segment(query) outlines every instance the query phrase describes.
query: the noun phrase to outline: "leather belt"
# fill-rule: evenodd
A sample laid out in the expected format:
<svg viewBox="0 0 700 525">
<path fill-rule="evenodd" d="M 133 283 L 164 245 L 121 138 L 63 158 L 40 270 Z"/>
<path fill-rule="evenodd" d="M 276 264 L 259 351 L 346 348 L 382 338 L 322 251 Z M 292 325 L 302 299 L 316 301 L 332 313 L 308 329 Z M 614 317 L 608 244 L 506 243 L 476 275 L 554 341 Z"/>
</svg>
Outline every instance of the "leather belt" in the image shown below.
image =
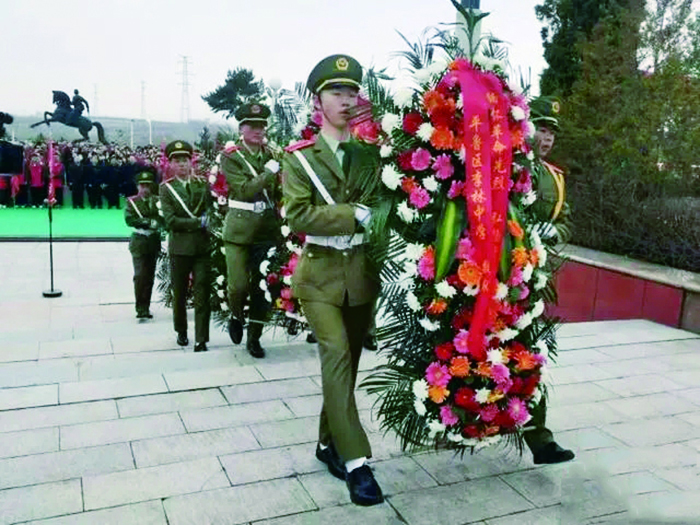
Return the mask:
<svg viewBox="0 0 700 525">
<path fill-rule="evenodd" d="M 268 209 L 269 209 L 269 205 L 264 201 L 249 202 L 239 201 L 229 199 L 228 204 L 228 208 L 240 209 L 250 211 L 257 213 L 261 213 Z"/>
<path fill-rule="evenodd" d="M 306 241 L 307 243 L 331 248 L 339 250 L 346 250 L 364 243 L 364 236 L 361 234 L 355 234 L 353 235 L 321 236 L 306 235 Z"/>
</svg>

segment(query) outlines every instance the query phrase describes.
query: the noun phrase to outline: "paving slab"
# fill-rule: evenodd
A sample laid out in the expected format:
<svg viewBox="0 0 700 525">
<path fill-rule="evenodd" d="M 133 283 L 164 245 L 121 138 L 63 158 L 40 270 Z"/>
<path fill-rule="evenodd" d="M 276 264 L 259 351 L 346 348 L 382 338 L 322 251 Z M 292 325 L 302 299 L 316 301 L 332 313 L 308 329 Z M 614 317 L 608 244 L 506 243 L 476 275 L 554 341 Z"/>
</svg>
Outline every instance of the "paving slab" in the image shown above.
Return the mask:
<svg viewBox="0 0 700 525">
<path fill-rule="evenodd" d="M 10 524 L 82 511 L 83 507 L 80 480 L 66 481 L 0 491 L 0 524 Z"/>
<path fill-rule="evenodd" d="M 149 525 L 167 525 L 162 501 L 155 501 L 135 504 L 94 511 L 85 512 L 49 519 L 29 522 L 25 525 L 124 525 L 128 524 Z"/>
</svg>

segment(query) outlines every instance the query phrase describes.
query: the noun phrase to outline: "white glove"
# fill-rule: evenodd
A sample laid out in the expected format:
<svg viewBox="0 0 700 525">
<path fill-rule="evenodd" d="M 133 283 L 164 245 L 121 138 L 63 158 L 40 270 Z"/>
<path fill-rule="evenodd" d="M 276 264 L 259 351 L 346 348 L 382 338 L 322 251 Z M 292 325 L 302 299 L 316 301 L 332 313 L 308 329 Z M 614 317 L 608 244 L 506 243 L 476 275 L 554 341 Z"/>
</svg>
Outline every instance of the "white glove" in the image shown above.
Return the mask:
<svg viewBox="0 0 700 525">
<path fill-rule="evenodd" d="M 360 204 L 355 204 L 354 215 L 356 219 L 363 227 L 367 226 L 371 218 L 371 210 L 367 206 Z"/>
<path fill-rule="evenodd" d="M 280 163 L 273 159 L 270 159 L 264 166 L 265 168 L 275 174 L 280 170 Z"/>
</svg>

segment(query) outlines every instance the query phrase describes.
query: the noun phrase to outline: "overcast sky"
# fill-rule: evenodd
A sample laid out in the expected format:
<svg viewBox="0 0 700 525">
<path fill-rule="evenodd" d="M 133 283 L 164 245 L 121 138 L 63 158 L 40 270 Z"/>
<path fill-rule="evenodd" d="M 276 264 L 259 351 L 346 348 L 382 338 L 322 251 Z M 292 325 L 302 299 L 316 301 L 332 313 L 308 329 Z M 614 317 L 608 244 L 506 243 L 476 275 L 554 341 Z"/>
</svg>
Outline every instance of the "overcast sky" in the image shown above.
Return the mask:
<svg viewBox="0 0 700 525">
<path fill-rule="evenodd" d="M 240 66 L 250 68 L 264 80 L 281 79 L 283 87 L 292 88 L 295 81 L 305 81 L 311 68 L 324 56 L 340 52 L 352 55 L 364 65 L 396 67 L 392 53 L 406 49 L 397 30 L 413 41 L 427 27 L 455 21 L 455 13 L 449 0 L 115 0 L 0 0 L 0 110 L 19 115 L 31 115 L 53 109 L 51 90 L 61 90 L 70 94 L 77 87 L 90 104 L 93 116 L 141 118 L 142 81 L 145 85 L 145 113 L 150 119 L 178 121 L 181 113 L 183 56 L 187 57 L 189 76 L 190 118 L 219 120 L 200 97 L 223 83 L 228 70 Z M 481 9 L 490 13 L 483 28 L 510 43 L 510 62 L 515 66 L 531 70 L 535 92 L 544 63 L 540 35 L 541 24 L 535 18 L 534 7 L 540 0 L 481 0 Z"/>
</svg>

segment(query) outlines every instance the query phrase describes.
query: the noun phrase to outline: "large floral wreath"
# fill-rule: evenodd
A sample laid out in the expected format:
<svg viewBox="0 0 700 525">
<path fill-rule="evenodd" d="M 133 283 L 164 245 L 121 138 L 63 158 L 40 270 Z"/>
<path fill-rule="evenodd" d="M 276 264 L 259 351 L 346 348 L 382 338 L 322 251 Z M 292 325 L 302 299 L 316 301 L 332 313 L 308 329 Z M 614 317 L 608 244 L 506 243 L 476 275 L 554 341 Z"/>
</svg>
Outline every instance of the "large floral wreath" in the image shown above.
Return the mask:
<svg viewBox="0 0 700 525">
<path fill-rule="evenodd" d="M 413 80 L 419 87 L 400 89 L 395 96 L 376 97 L 375 110 L 385 137 L 381 146 L 383 190 L 373 210 L 373 239 L 385 247 L 383 318 L 378 335 L 389 361 L 363 383 L 380 396 L 378 411 L 385 427 L 397 431 L 404 447 L 432 444 L 461 449 L 486 447 L 507 435 L 520 445 L 522 432 L 545 389 L 542 379 L 549 350 L 553 350 L 553 322 L 543 316 L 546 303 L 554 294 L 546 268 L 547 250 L 538 233 L 539 224 L 530 207 L 536 198 L 532 182 L 534 157 L 528 142 L 534 134 L 525 97 L 512 91 L 501 72 L 489 71 L 461 57 L 448 63 L 435 62 L 415 72 Z"/>
</svg>

